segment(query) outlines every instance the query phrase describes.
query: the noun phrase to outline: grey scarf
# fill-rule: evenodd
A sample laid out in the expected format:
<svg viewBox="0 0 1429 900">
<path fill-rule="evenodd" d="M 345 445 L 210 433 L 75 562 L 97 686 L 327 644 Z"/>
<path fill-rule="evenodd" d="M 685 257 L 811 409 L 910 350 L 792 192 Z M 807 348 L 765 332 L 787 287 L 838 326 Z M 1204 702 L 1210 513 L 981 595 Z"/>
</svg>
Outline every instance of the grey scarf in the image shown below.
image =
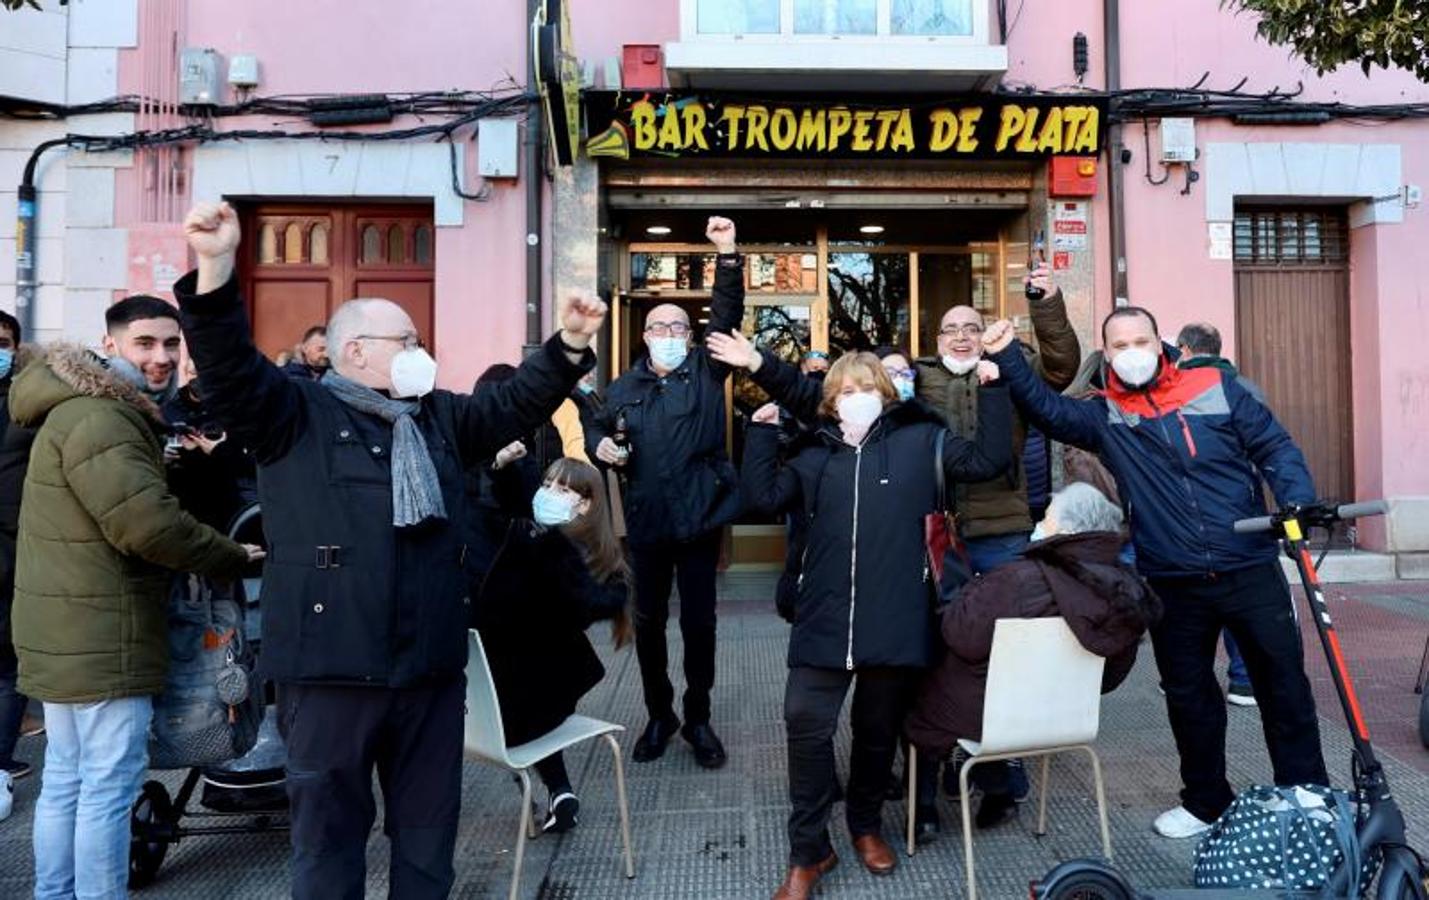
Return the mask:
<svg viewBox="0 0 1429 900">
<path fill-rule="evenodd" d="M 419 524 L 430 518 L 445 519 L 446 515 L 439 480 L 425 440 L 412 416 L 421 409 L 419 401 L 392 399 L 372 389 L 345 378 L 330 369 L 321 380 L 321 384 L 342 402 L 360 412 L 376 415 L 393 425 L 393 439 L 391 461 L 394 526 L 405 527 Z"/>
</svg>

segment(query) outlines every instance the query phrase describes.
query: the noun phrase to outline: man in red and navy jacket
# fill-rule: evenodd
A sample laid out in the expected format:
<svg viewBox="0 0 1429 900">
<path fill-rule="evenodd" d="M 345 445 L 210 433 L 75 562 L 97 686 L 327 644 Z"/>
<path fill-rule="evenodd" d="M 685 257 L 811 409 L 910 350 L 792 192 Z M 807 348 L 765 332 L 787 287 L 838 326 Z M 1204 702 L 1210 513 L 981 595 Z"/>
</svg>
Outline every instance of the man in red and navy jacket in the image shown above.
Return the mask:
<svg viewBox="0 0 1429 900">
<path fill-rule="evenodd" d="M 1049 390 L 1026 365 L 1009 322 L 998 322 L 984 334 L 986 349 L 1025 417 L 1053 439 L 1097 453 L 1114 476 L 1126 507 L 1139 569 L 1165 603 L 1165 616 L 1151 634 L 1181 764 L 1183 804 L 1157 818 L 1154 828 L 1166 837 L 1189 837 L 1207 830 L 1235 798 L 1225 774 L 1226 705 L 1213 666 L 1221 628 L 1229 629 L 1243 651 L 1260 706 L 1276 784 L 1327 783 L 1313 696 L 1303 665 L 1303 649 L 1274 536 L 1235 534 L 1234 521 L 1266 514 L 1259 480 L 1264 478 L 1282 506 L 1314 502 L 1315 489 L 1303 455 L 1273 414 L 1232 375 L 1217 368 L 1178 369 L 1162 344 L 1154 317 L 1145 309 L 1124 306 L 1103 322 L 1102 337 L 1108 364 L 1104 392 L 1076 401 Z M 1031 282 L 1050 290 L 1045 269 L 1038 269 Z"/>
</svg>

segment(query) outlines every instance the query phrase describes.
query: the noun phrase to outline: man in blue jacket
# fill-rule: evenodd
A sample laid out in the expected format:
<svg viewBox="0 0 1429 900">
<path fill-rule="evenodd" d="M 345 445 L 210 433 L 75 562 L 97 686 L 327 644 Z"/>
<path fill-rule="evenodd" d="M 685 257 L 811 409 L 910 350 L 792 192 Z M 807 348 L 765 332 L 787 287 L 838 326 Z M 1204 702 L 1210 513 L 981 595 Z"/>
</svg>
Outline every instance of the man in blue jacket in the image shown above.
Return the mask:
<svg viewBox="0 0 1429 900">
<path fill-rule="evenodd" d="M 1259 478 L 1270 484 L 1281 506 L 1312 503 L 1317 496 L 1303 455 L 1273 415 L 1234 376 L 1217 368 L 1178 369 L 1164 351 L 1154 317 L 1143 308 L 1116 309 L 1103 323 L 1102 338 L 1110 369 L 1105 375 L 1106 389 L 1082 401 L 1066 398 L 1046 387 L 1026 365 L 1010 322 L 997 322 L 984 336 L 985 347 L 1024 414 L 1049 437 L 1097 453 L 1114 476 L 1127 509 L 1138 567 L 1164 602 L 1166 614 L 1151 634 L 1181 764 L 1182 804 L 1157 818 L 1154 829 L 1166 837 L 1189 837 L 1206 831 L 1235 798 L 1225 772 L 1226 707 L 1214 671 L 1215 649 L 1223 627 L 1233 634 L 1243 653 L 1263 716 L 1265 734 L 1277 784 L 1327 783 L 1313 696 L 1303 665 L 1303 649 L 1274 536 L 1235 534 L 1234 521 L 1265 514 Z"/>
</svg>

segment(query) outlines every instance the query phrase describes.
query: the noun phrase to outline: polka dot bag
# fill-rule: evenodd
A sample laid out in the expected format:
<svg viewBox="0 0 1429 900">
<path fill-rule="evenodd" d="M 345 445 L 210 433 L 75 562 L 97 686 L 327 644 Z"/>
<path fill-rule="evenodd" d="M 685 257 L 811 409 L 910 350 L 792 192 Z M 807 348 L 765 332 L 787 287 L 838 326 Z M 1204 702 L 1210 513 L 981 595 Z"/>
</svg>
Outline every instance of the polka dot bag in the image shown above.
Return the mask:
<svg viewBox="0 0 1429 900">
<path fill-rule="evenodd" d="M 1195 858 L 1194 877 L 1196 888 L 1233 890 L 1258 889 L 1309 891 L 1320 890 L 1345 858 L 1360 872 L 1358 896 L 1367 890 L 1379 865 L 1379 858 L 1363 858 L 1356 834 L 1356 806 L 1346 793 L 1321 786 L 1272 787 L 1256 785 L 1241 793 L 1200 842 Z"/>
</svg>

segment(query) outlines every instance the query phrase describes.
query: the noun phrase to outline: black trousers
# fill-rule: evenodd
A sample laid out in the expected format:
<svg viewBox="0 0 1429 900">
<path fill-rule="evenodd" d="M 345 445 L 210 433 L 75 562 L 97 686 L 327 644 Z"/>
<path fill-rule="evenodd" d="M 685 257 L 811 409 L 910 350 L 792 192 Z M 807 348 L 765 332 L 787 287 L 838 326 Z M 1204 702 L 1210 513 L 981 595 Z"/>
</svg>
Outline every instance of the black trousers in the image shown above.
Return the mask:
<svg viewBox="0 0 1429 900">
<path fill-rule="evenodd" d="M 407 689 L 288 684 L 277 687 L 279 726 L 287 745 L 287 792 L 291 803 L 292 895 L 296 900 L 364 898 L 366 846 L 377 812 L 371 786 L 375 766 L 384 798 L 385 830 L 391 843 L 390 898 L 447 898 L 454 881 L 453 857 L 460 810 L 465 680 L 457 677 L 429 686 Z"/>
<path fill-rule="evenodd" d="M 1277 785 L 1328 784 L 1313 693 L 1304 669 L 1303 647 L 1287 584 L 1278 563 L 1270 563 L 1209 578 L 1151 579 L 1151 584 L 1165 605 L 1163 620 L 1152 630 L 1153 646 L 1179 756 L 1183 786 L 1181 797 L 1186 809 L 1204 821 L 1214 821 L 1235 798 L 1226 776 L 1225 749 L 1227 706 L 1213 668 L 1220 630 L 1228 629 L 1240 647 L 1250 674 Z"/>
<path fill-rule="evenodd" d="M 715 675 L 716 619 L 716 572 L 722 535 L 717 528 L 687 542 L 631 545 L 635 583 L 635 617 L 636 647 L 646 706 L 651 719 L 673 716 L 674 690 L 669 678 L 666 633 L 672 582 L 678 583 L 680 602 L 680 625 L 684 646 L 684 665 L 687 687 L 684 697 L 684 720 L 689 724 L 707 724 L 710 718 L 710 697 Z"/>
<path fill-rule="evenodd" d="M 791 865 L 808 866 L 824 860 L 832 850 L 827 825 L 838 790 L 833 740 L 849 685 L 855 685 L 851 715 L 852 741 L 848 786 L 845 796 L 848 828 L 853 838 L 881 832 L 881 811 L 912 683 L 922 676 L 922 670 L 909 668 L 866 668 L 853 671 L 795 666 L 789 670 L 785 701 L 790 801 L 792 808 L 788 824 Z"/>
</svg>

